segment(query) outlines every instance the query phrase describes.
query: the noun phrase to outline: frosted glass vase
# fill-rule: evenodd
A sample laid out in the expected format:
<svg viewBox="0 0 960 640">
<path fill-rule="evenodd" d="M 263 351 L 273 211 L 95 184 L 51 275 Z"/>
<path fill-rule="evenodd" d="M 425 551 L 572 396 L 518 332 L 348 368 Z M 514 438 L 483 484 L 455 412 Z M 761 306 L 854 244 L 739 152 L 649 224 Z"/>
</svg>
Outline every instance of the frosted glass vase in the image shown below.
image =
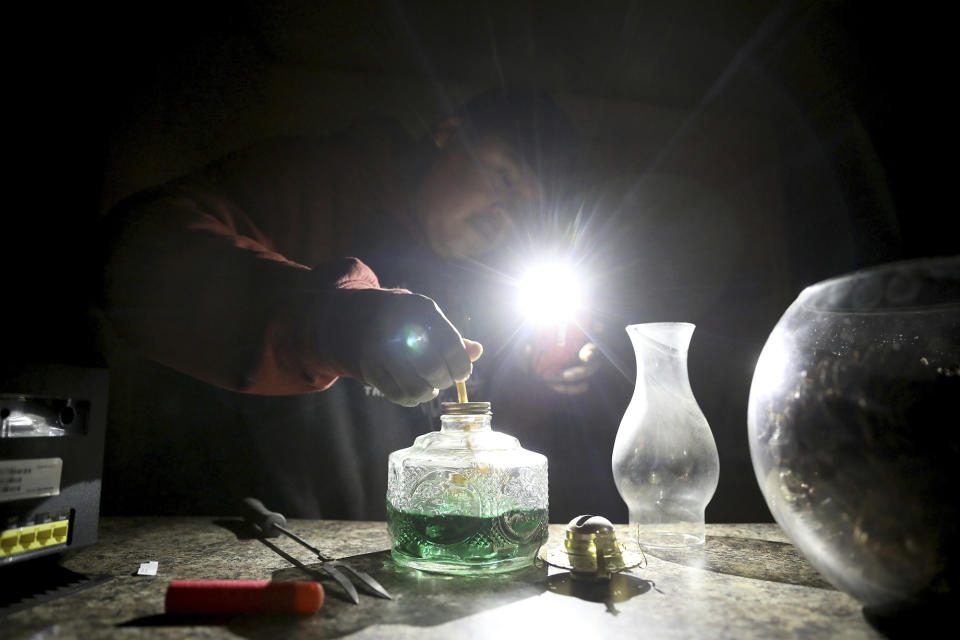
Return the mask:
<svg viewBox="0 0 960 640">
<path fill-rule="evenodd" d="M 719 460 L 715 442 L 706 419 L 695 399 L 688 378 L 687 360 L 688 348 L 695 326 L 689 323 L 670 323 L 631 324 L 625 328 L 636 351 L 637 377 L 635 391 L 623 417 L 616 437 L 612 459 L 613 476 L 619 493 L 628 506 L 631 536 L 643 547 L 662 548 L 681 548 L 702 545 L 705 539 L 705 508 L 716 490 L 719 473 Z"/>
</svg>

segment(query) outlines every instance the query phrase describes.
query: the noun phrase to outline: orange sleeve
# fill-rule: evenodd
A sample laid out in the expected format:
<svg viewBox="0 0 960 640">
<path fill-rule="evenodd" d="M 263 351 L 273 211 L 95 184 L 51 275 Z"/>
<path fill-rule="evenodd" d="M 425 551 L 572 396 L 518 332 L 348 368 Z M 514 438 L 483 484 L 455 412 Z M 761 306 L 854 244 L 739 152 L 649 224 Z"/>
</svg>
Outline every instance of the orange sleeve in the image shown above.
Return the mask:
<svg viewBox="0 0 960 640">
<path fill-rule="evenodd" d="M 343 373 L 335 363 L 319 361 L 313 320 L 324 305 L 335 305 L 337 290 L 380 287 L 374 272 L 356 258 L 339 258 L 313 269 L 279 254 L 255 224 L 228 197 L 197 182 L 180 181 L 128 199 L 107 216 L 105 223 L 106 256 L 101 304 L 120 337 L 141 354 L 211 384 L 235 391 L 268 395 L 296 394 L 326 389 Z"/>
</svg>

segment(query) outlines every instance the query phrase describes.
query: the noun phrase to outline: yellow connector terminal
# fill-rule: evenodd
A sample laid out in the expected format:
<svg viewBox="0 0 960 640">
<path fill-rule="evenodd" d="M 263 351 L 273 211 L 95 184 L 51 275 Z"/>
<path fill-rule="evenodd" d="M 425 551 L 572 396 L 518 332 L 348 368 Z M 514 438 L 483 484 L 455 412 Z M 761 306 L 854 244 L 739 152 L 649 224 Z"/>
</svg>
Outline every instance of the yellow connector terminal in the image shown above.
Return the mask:
<svg viewBox="0 0 960 640">
<path fill-rule="evenodd" d="M 68 530 L 69 524 L 69 520 L 64 520 L 52 523 L 51 522 L 52 538 L 52 544 L 65 544 L 67 539 Z"/>
<path fill-rule="evenodd" d="M 17 546 L 19 537 L 19 528 L 5 530 L 0 535 L 0 557 L 4 557 L 8 555 L 12 555 L 15 547 Z"/>
<path fill-rule="evenodd" d="M 41 527 L 36 534 L 37 543 L 42 547 L 47 545 L 53 533 L 52 529 L 43 527 Z"/>
<path fill-rule="evenodd" d="M 48 547 L 66 544 L 69 527 L 69 519 L 54 522 L 8 529 L 0 532 L 0 558 Z"/>
<path fill-rule="evenodd" d="M 39 548 L 39 544 L 36 542 L 37 526 L 29 526 L 27 527 L 21 527 L 19 539 L 18 552 L 23 552 L 31 550 L 35 548 Z"/>
</svg>

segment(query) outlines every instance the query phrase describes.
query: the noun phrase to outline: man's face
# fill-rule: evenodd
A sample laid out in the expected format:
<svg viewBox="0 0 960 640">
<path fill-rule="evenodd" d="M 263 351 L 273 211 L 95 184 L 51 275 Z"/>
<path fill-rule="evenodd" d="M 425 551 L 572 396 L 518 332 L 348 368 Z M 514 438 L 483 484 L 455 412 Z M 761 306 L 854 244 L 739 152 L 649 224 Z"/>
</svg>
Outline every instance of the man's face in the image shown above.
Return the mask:
<svg viewBox="0 0 960 640">
<path fill-rule="evenodd" d="M 509 144 L 496 137 L 487 137 L 471 150 L 454 140 L 443 146 L 428 169 L 416 196 L 415 211 L 425 230 L 432 248 L 440 256 L 450 258 L 478 257 L 504 244 L 520 215 L 537 210 L 540 187 L 536 175 L 519 157 Z"/>
</svg>

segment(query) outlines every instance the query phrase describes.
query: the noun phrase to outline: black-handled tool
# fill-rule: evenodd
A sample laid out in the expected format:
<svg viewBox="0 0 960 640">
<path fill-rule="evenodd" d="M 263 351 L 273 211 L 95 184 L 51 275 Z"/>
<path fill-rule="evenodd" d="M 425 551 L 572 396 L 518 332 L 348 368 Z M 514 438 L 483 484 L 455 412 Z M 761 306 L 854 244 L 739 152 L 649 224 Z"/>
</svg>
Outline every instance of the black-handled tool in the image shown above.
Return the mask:
<svg viewBox="0 0 960 640">
<path fill-rule="evenodd" d="M 359 604 L 359 597 L 355 587 L 343 574 L 340 568 L 352 574 L 378 596 L 388 599 L 392 599 L 388 592 L 374 579 L 364 572 L 355 569 L 344 562 L 327 557 L 318 549 L 309 544 L 303 539 L 286 528 L 286 519 L 282 514 L 268 510 L 261 501 L 251 497 L 247 497 L 243 501 L 244 519 L 259 531 L 263 537 L 276 537 L 282 534 L 294 540 L 308 549 L 322 561 L 320 569 L 336 580 L 346 592 L 355 604 Z"/>
</svg>

